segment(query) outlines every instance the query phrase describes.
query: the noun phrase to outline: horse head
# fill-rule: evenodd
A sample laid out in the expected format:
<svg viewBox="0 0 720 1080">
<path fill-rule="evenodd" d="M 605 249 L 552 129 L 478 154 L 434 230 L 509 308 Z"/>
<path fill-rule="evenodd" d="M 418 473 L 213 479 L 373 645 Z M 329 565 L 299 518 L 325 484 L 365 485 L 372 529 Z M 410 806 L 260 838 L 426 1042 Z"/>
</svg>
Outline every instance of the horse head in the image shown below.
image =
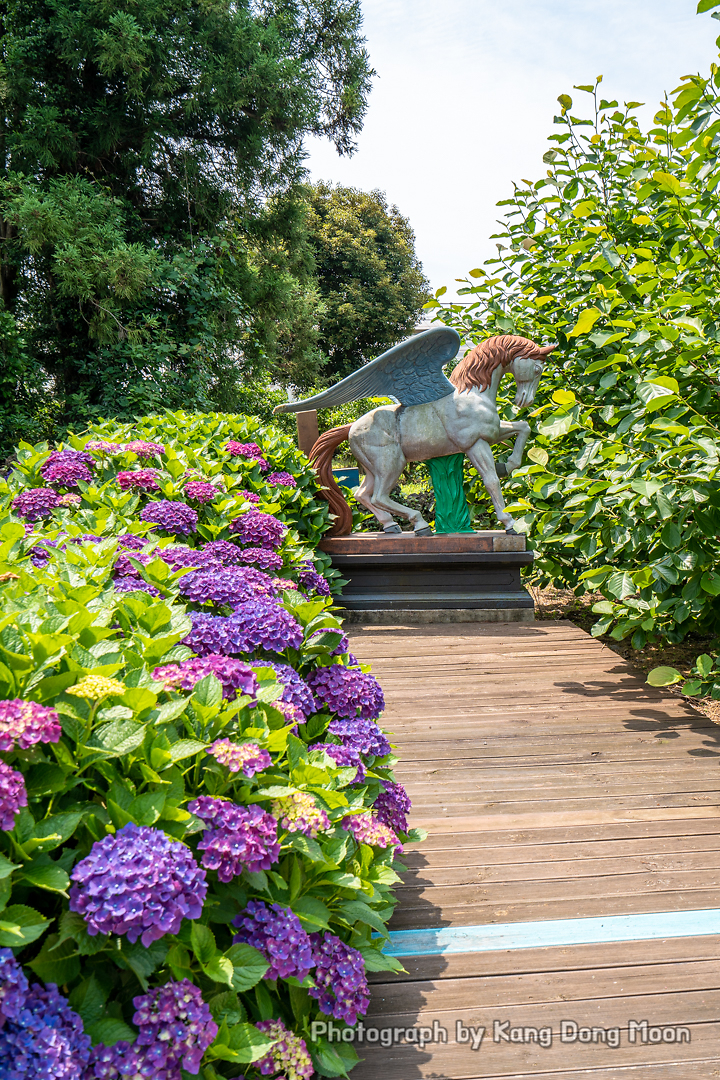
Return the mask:
<svg viewBox="0 0 720 1080">
<path fill-rule="evenodd" d="M 534 346 L 529 355 L 518 355 L 511 362 L 507 369 L 514 375 L 516 383 L 515 407 L 521 408 L 531 405 L 534 400 L 547 357 L 556 348 L 555 344 L 544 347 Z"/>
</svg>

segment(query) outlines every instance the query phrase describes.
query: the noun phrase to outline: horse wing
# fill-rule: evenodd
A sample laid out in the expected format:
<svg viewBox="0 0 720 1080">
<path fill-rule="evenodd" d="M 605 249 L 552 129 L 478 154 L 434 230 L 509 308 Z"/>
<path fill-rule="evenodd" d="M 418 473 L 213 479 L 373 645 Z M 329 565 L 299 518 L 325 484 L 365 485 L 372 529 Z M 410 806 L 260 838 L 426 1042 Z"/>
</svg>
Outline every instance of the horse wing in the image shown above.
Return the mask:
<svg viewBox="0 0 720 1080">
<path fill-rule="evenodd" d="M 439 327 L 420 333 L 394 346 L 331 388 L 303 401 L 290 402 L 276 407 L 274 413 L 296 412 L 337 406 L 368 397 L 393 396 L 403 405 L 414 405 L 432 402 L 455 392 L 455 388 L 442 372 L 442 367 L 456 355 L 460 346 L 460 338 L 456 331 L 446 327 Z"/>
</svg>

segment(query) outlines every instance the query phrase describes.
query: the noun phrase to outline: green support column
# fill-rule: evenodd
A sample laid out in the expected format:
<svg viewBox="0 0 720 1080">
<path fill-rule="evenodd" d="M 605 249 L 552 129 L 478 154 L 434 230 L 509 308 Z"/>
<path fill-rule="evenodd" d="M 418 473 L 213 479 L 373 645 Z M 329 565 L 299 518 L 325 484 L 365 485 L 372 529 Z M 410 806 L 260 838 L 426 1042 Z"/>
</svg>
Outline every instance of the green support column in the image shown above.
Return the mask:
<svg viewBox="0 0 720 1080">
<path fill-rule="evenodd" d="M 426 463 L 429 469 L 434 490 L 436 503 L 435 532 L 439 534 L 448 533 L 474 533 L 472 525 L 463 482 L 464 453 L 456 454 L 428 459 Z"/>
</svg>

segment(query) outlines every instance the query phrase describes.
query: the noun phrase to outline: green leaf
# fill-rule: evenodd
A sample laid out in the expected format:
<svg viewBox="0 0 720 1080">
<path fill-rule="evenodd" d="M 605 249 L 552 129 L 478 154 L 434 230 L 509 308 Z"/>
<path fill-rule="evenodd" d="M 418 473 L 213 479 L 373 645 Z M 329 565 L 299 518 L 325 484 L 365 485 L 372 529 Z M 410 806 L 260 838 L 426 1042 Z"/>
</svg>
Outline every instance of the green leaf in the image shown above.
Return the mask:
<svg viewBox="0 0 720 1080">
<path fill-rule="evenodd" d="M 0 854 L 0 880 L 7 878 L 13 871 L 18 868 L 20 864 L 15 864 L 9 861 L 4 855 Z"/>
<path fill-rule="evenodd" d="M 359 949 L 363 958 L 367 971 L 393 971 L 400 972 L 404 971 L 402 964 L 395 958 L 384 954 L 377 949 L 365 946 L 360 946 Z"/>
<path fill-rule="evenodd" d="M 193 951 L 198 961 L 203 965 L 209 963 L 216 951 L 215 939 L 211 930 L 206 926 L 193 920 L 191 924 L 191 943 Z"/>
<path fill-rule="evenodd" d="M 181 739 L 171 745 L 168 752 L 173 763 L 195 755 L 206 750 L 208 744 L 192 739 Z"/>
<path fill-rule="evenodd" d="M 36 887 L 67 896 L 67 890 L 70 885 L 70 879 L 66 871 L 59 866 L 51 862 L 46 855 L 23 865 L 20 876 Z M 56 980 L 44 980 L 48 981 L 58 981 Z"/>
<path fill-rule="evenodd" d="M 200 705 L 208 707 L 219 706 L 222 701 L 222 685 L 216 677 L 212 674 L 206 676 L 196 684 L 192 698 L 192 700 L 197 701 Z"/>
<path fill-rule="evenodd" d="M 720 595 L 720 574 L 717 574 L 711 571 L 707 571 L 702 575 L 701 582 L 701 586 L 704 591 L 713 596 Z"/>
<path fill-rule="evenodd" d="M 31 943 L 41 936 L 50 922 L 33 908 L 22 905 L 13 905 L 8 907 L 1 913 L 0 924 L 0 946 L 15 948 Z"/>
<path fill-rule="evenodd" d="M 209 1059 L 223 1060 L 235 1063 L 248 1063 L 258 1060 L 266 1054 L 272 1045 L 272 1041 L 265 1036 L 253 1025 L 245 1023 L 239 1023 L 229 1029 L 227 1044 L 220 1042 L 218 1038 L 205 1053 Z"/>
<path fill-rule="evenodd" d="M 593 327 L 602 314 L 600 310 L 594 307 L 583 310 L 578 316 L 577 321 L 574 327 L 567 336 L 569 338 L 578 337 L 588 333 Z"/>
<path fill-rule="evenodd" d="M 351 925 L 358 921 L 372 927 L 383 935 L 388 936 L 386 925 L 380 914 L 361 901 L 348 901 L 341 904 L 338 909 L 345 917 Z"/>
<path fill-rule="evenodd" d="M 703 13 L 716 7 L 720 6 L 720 0 L 699 0 L 697 8 L 697 13 Z"/>
<path fill-rule="evenodd" d="M 96 979 L 93 975 L 74 988 L 70 995 L 69 1000 L 70 1007 L 80 1015 L 86 1031 L 93 1024 L 102 1018 L 108 994 Z"/>
<path fill-rule="evenodd" d="M 58 946 L 58 935 L 52 935 L 46 939 L 40 952 L 28 965 L 42 981 L 46 983 L 50 982 L 59 985 L 71 982 L 80 974 L 80 962 L 74 942 L 67 940 Z"/>
<path fill-rule="evenodd" d="M 709 675 L 713 668 L 714 661 L 712 656 L 705 654 L 700 654 L 695 661 L 695 666 L 700 675 L 705 678 Z"/>
<path fill-rule="evenodd" d="M 113 1018 L 104 1018 L 90 1025 L 86 1030 L 92 1041 L 93 1045 L 102 1044 L 111 1047 L 120 1041 L 126 1041 L 133 1044 L 137 1037 L 137 1031 L 121 1020 Z"/>
<path fill-rule="evenodd" d="M 53 815 L 40 822 L 36 823 L 30 839 L 21 841 L 24 849 L 29 854 L 34 852 L 43 853 L 53 850 L 72 836 L 84 816 L 82 812 L 68 812 Z"/>
<path fill-rule="evenodd" d="M 226 984 L 232 987 L 234 984 L 234 971 L 233 964 L 227 956 L 219 955 L 215 955 L 208 963 L 202 964 L 203 972 L 210 978 L 217 982 Z"/>
<path fill-rule="evenodd" d="M 683 676 L 678 671 L 673 668 L 665 666 L 660 666 L 651 670 L 648 675 L 646 681 L 649 685 L 659 687 L 671 685 L 683 680 Z"/>
<path fill-rule="evenodd" d="M 230 946 L 224 955 L 228 958 L 234 967 L 232 987 L 236 992 L 243 992 L 253 987 L 263 978 L 269 967 L 267 960 L 258 950 L 249 945 L 241 943 Z"/>
<path fill-rule="evenodd" d="M 99 934 L 92 936 L 88 935 L 87 925 L 81 915 L 76 912 L 66 911 L 61 915 L 59 924 L 60 934 L 54 948 L 57 948 L 67 940 L 71 940 L 75 942 L 79 955 L 94 955 L 104 949 L 109 940 L 107 935 Z"/>
</svg>

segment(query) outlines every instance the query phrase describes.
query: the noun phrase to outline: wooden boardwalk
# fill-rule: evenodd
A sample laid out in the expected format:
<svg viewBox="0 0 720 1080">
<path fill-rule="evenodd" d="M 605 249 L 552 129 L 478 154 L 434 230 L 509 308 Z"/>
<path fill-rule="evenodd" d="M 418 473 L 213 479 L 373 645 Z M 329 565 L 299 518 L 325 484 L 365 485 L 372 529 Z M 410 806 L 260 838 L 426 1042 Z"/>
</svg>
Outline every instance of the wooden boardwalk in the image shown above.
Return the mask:
<svg viewBox="0 0 720 1080">
<path fill-rule="evenodd" d="M 720 728 L 676 697 L 644 685 L 617 655 L 568 622 L 352 628 L 351 647 L 381 680 L 388 704 L 384 722 L 398 747 L 398 775 L 413 799 L 412 825 L 428 829 L 429 840 L 410 849 L 392 930 L 486 925 L 720 908 Z M 352 1074 L 354 1080 L 474 1080 L 478 1078 L 698 1080 L 720 1076 L 720 938 L 713 935 L 405 957 L 406 975 L 376 975 L 367 1023 L 380 1029 L 436 1027 L 438 1041 L 421 1048 L 402 1040 L 389 1047 L 357 1046 L 364 1061 Z M 588 1028 L 620 1029 L 620 1045 L 560 1041 L 560 1024 L 568 1019 Z M 644 1042 L 641 1029 L 630 1042 L 629 1021 L 690 1028 L 690 1042 Z M 511 1028 L 552 1029 L 552 1046 L 542 1047 L 530 1031 L 523 1042 L 493 1041 L 494 1020 Z M 487 1029 L 479 1048 L 458 1040 L 470 1027 Z"/>
</svg>

